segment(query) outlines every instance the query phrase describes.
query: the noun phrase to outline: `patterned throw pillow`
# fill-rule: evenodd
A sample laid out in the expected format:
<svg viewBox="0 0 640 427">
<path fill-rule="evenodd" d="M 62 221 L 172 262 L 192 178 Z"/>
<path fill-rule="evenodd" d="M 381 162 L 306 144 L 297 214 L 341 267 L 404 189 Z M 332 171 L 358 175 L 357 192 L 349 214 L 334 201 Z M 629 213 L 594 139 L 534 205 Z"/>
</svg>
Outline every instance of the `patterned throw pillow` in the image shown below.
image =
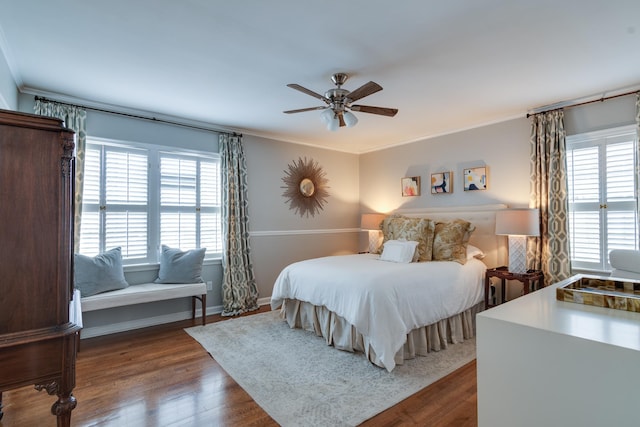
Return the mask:
<svg viewBox="0 0 640 427">
<path fill-rule="evenodd" d="M 393 240 L 398 240 L 417 241 L 418 244 L 414 258 L 414 261 L 431 261 L 435 225 L 433 221 L 425 218 L 408 218 L 397 215 L 393 215 L 386 218 L 382 221 L 383 241 L 383 245 L 379 250 L 379 254 L 386 241 Z"/>
<path fill-rule="evenodd" d="M 472 233 L 475 229 L 474 225 L 462 219 L 447 221 L 438 221 L 435 225 L 435 233 L 433 241 L 433 260 L 442 261 L 454 261 L 464 265 L 467 260 L 467 244 Z"/>
</svg>

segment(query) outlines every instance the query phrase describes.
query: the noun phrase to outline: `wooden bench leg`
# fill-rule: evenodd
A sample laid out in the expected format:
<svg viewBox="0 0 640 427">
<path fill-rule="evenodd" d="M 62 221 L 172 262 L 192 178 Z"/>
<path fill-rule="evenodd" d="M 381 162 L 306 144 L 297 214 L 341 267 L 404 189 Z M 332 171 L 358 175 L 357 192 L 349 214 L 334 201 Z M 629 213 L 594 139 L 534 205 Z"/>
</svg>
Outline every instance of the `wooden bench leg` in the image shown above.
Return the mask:
<svg viewBox="0 0 640 427">
<path fill-rule="evenodd" d="M 202 294 L 201 296 L 193 296 L 192 299 L 192 320 L 195 320 L 196 314 L 196 299 L 200 300 L 201 304 L 202 312 L 202 325 L 205 326 L 206 324 L 206 294 Z"/>
<path fill-rule="evenodd" d="M 202 325 L 205 326 L 206 324 L 206 306 L 207 308 L 206 299 L 207 295 L 203 293 L 201 301 L 202 313 Z"/>
</svg>

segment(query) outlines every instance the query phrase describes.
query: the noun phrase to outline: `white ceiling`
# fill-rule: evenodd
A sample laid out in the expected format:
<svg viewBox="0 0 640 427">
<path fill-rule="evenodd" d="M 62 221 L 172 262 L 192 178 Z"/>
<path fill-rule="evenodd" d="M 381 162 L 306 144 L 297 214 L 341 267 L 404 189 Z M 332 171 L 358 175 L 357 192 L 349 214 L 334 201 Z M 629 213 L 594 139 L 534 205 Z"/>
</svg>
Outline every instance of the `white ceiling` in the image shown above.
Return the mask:
<svg viewBox="0 0 640 427">
<path fill-rule="evenodd" d="M 534 108 L 590 96 L 601 96 L 640 87 L 640 0 L 335 0 L 313 1 L 289 0 L 120 0 L 98 1 L 72 0 L 0 0 L 0 44 L 20 91 L 144 111 L 157 115 L 198 121 L 247 134 L 359 153 L 525 115 Z M 385 88 L 357 103 L 400 109 L 394 118 L 355 112 L 360 121 L 356 127 L 329 132 L 320 120 L 320 111 L 286 115 L 285 110 L 323 105 L 321 101 L 285 86 L 294 82 L 321 94 L 333 87 L 330 77 L 335 72 L 347 72 L 351 77 L 343 88 L 353 90 L 371 79 Z"/>
</svg>

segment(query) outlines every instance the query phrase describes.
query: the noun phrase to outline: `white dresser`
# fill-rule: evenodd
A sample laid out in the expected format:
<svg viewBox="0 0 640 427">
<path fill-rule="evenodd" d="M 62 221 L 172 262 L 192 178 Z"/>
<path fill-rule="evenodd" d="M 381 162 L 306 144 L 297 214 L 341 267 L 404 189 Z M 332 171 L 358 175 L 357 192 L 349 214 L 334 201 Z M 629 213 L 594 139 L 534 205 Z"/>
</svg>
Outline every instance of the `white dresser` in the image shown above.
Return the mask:
<svg viewBox="0 0 640 427">
<path fill-rule="evenodd" d="M 640 426 L 640 314 L 607 308 L 557 301 L 555 288 L 570 283 L 570 279 L 477 314 L 478 427 L 533 427 Z"/>
</svg>

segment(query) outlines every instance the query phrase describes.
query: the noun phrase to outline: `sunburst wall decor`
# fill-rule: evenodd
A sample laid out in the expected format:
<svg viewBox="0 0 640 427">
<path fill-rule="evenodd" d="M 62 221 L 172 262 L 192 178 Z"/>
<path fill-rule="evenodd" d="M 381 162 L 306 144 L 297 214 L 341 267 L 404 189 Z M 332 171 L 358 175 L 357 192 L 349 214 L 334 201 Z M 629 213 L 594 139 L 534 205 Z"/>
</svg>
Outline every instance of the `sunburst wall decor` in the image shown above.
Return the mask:
<svg viewBox="0 0 640 427">
<path fill-rule="evenodd" d="M 329 194 L 327 185 L 328 181 L 325 177 L 325 173 L 315 160 L 304 158 L 300 158 L 288 165 L 288 170 L 285 170 L 285 175 L 282 179 L 286 185 L 282 187 L 286 190 L 283 194 L 289 204 L 289 209 L 302 216 L 315 216 L 323 207 Z"/>
</svg>

